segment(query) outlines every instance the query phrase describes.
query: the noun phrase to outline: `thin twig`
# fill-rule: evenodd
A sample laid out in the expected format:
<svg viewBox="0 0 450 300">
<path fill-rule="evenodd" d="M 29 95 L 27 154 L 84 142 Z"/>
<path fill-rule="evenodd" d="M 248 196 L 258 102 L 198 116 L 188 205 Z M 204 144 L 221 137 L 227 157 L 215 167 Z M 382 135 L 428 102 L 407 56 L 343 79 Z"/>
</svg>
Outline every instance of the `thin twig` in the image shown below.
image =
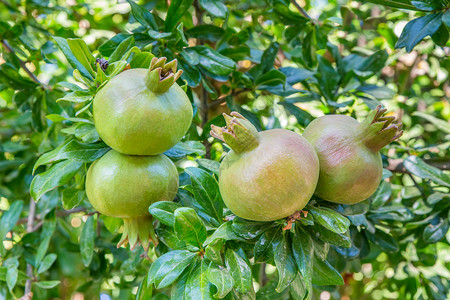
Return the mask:
<svg viewBox="0 0 450 300">
<path fill-rule="evenodd" d="M 33 198 L 30 198 L 29 208 L 29 212 L 27 220 L 27 231 L 28 233 L 33 231 L 33 225 L 35 217 L 36 209 L 36 204 Z M 33 273 L 32 265 L 28 263 L 27 266 L 27 276 L 29 277 L 26 281 L 25 285 L 25 289 L 23 298 L 27 298 L 31 299 L 33 294 L 32 295 L 31 289 Z"/>
<path fill-rule="evenodd" d="M 437 158 L 423 159 L 424 162 L 441 170 L 450 170 L 450 157 L 445 157 L 443 158 Z M 405 167 L 403 163 L 404 159 L 388 159 L 389 165 L 385 168 L 395 173 L 410 174 L 410 173 Z"/>
<path fill-rule="evenodd" d="M 295 1 L 297 0 L 290 0 L 290 1 L 302 15 L 308 19 L 309 19 L 315 23 L 316 21 L 308 15 L 308 13 Z"/>
<path fill-rule="evenodd" d="M 22 68 L 34 82 L 45 87 L 46 89 L 46 85 L 41 82 L 40 81 L 33 72 L 30 71 L 26 65 L 26 62 L 25 62 L 17 57 L 17 54 L 16 56 Z M 1 42 L 2 44 L 8 52 L 15 54 L 15 52 L 13 48 L 11 46 L 6 40 L 2 40 Z"/>
<path fill-rule="evenodd" d="M 228 97 L 229 96 L 233 97 L 245 92 L 251 91 L 252 90 L 248 88 L 244 88 L 244 89 L 234 92 L 228 95 L 222 96 L 216 99 L 208 104 L 208 109 L 210 109 L 216 107 L 216 106 L 226 102 Z"/>
</svg>

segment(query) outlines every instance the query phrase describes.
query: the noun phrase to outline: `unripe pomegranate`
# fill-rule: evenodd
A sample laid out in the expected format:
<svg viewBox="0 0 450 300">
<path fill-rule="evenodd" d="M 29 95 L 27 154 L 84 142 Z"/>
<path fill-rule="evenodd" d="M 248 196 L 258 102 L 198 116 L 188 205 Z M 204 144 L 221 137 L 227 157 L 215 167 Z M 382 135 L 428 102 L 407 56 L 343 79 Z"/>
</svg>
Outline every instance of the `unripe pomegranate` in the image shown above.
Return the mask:
<svg viewBox="0 0 450 300">
<path fill-rule="evenodd" d="M 189 128 L 192 120 L 193 113 L 191 104 L 186 94 L 175 81 L 181 76 L 182 70 L 177 71 L 177 60 L 165 64 L 167 58 L 163 57 L 159 59 L 153 58 L 149 69 L 138 68 L 127 70 L 112 78 L 96 95 L 93 102 L 93 112 L 96 129 L 105 143 L 120 153 L 131 155 L 153 155 L 161 153 L 171 148 L 182 138 Z"/>
<path fill-rule="evenodd" d="M 308 141 L 298 134 L 284 129 L 276 129 L 260 132 L 246 119 L 237 112 L 232 112 L 230 116 L 223 114 L 228 127 L 221 128 L 213 125 L 211 135 L 227 143 L 231 149 L 220 164 L 219 183 L 220 192 L 227 207 L 236 215 L 245 219 L 259 221 L 269 221 L 287 217 L 304 208 L 313 194 L 317 183 L 319 172 L 319 164 L 317 155 Z"/>
<path fill-rule="evenodd" d="M 124 231 L 118 246 L 129 243 L 132 250 L 140 242 L 144 249 L 148 249 L 150 239 L 156 246 L 157 240 L 152 223 L 152 218 L 148 210 L 151 204 L 158 201 L 173 201 L 178 189 L 178 172 L 172 161 L 163 154 L 152 156 L 130 156 L 121 154 L 112 150 L 91 165 L 88 171 L 86 179 L 86 191 L 89 201 L 97 211 L 108 216 L 122 218 L 124 222 Z"/>
<path fill-rule="evenodd" d="M 326 115 L 318 118 L 311 122 L 306 128 L 303 135 L 315 148 L 320 162 L 320 173 L 319 180 L 315 194 L 319 197 L 328 201 L 344 204 L 352 204 L 360 202 L 370 197 L 376 190 L 382 178 L 382 161 L 379 150 L 402 135 L 401 124 L 395 122 L 395 116 L 384 116 L 386 110 L 378 106 L 375 110 L 371 111 L 364 121 L 360 123 L 351 117 L 343 115 Z"/>
</svg>

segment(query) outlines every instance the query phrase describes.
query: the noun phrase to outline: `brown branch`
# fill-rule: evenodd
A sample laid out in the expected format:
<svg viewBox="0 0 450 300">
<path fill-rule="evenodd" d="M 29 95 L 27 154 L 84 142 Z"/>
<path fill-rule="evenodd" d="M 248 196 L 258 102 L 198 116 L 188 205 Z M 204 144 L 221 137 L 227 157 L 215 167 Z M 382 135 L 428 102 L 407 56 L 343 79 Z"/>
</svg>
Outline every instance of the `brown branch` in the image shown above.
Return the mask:
<svg viewBox="0 0 450 300">
<path fill-rule="evenodd" d="M 446 157 L 442 158 L 439 158 L 423 159 L 424 162 L 441 170 L 450 170 L 450 159 L 449 157 L 445 158 Z M 389 165 L 385 168 L 395 173 L 410 174 L 410 172 L 405 168 L 403 163 L 404 159 L 388 159 Z"/>
<path fill-rule="evenodd" d="M 32 280 L 33 274 L 33 269 L 31 264 L 27 263 L 26 271 L 28 278 L 25 284 L 25 288 L 23 298 L 29 298 L 31 299 L 33 295 L 31 291 Z M 30 198 L 29 209 L 29 213 L 27 219 L 27 232 L 29 233 L 33 231 L 33 225 L 35 217 L 36 207 L 36 203 L 33 198 Z"/>
<path fill-rule="evenodd" d="M 307 12 L 295 1 L 297 0 L 290 0 L 290 1 L 296 8 L 305 18 L 309 19 L 315 23 L 317 22 L 313 19 L 313 18 L 309 16 Z"/>
<path fill-rule="evenodd" d="M 26 65 L 26 62 L 18 58 L 14 50 L 11 46 L 6 40 L 2 40 L 1 42 L 2 44 L 8 52 L 13 53 L 17 58 L 22 68 L 34 82 L 45 87 L 46 87 L 46 85 L 39 81 L 39 80 L 34 73 L 31 72 Z"/>
<path fill-rule="evenodd" d="M 229 96 L 233 97 L 245 92 L 251 91 L 252 90 L 248 88 L 244 88 L 244 89 L 234 92 L 228 95 L 222 96 L 209 103 L 208 106 L 209 109 L 213 108 L 216 106 L 226 102 L 226 101 L 228 97 Z"/>
<path fill-rule="evenodd" d="M 71 214 L 82 212 L 86 211 L 86 208 L 82 207 L 78 207 L 70 210 L 66 210 L 58 211 L 56 213 L 56 217 L 60 217 L 67 216 Z M 16 224 L 23 224 L 27 222 L 27 218 L 20 218 Z M 35 217 L 35 220 L 40 221 L 42 221 L 41 215 L 40 217 L 39 215 Z M 95 214 L 95 212 L 91 213 L 89 214 Z"/>
</svg>

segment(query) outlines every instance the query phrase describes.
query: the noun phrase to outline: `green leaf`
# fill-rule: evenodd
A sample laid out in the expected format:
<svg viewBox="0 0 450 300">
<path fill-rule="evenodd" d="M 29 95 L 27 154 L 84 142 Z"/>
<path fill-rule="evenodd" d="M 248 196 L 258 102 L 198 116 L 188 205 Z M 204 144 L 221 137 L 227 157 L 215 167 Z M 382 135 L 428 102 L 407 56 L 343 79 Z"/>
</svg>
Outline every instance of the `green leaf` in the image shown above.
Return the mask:
<svg viewBox="0 0 450 300">
<path fill-rule="evenodd" d="M 331 231 L 337 233 L 345 233 L 348 229 L 350 225 L 350 221 L 344 216 L 333 210 L 329 208 L 323 207 L 309 207 L 309 212 L 313 215 L 315 223 L 319 224 Z"/>
<path fill-rule="evenodd" d="M 313 264 L 314 248 L 312 240 L 310 236 L 306 231 L 302 230 L 299 226 L 295 225 L 295 233 L 292 242 L 292 250 L 297 267 L 303 278 L 305 282 L 306 287 L 310 294 L 312 293 L 312 280 Z"/>
<path fill-rule="evenodd" d="M 217 293 L 213 296 L 216 298 L 222 299 L 223 298 L 233 289 L 234 284 L 234 280 L 226 269 L 221 269 L 213 267 L 212 267 L 208 269 L 207 274 L 207 278 L 211 284 L 215 285 L 217 289 Z"/>
<path fill-rule="evenodd" d="M 215 17 L 223 19 L 227 16 L 228 12 L 228 8 L 226 6 L 222 1 L 218 0 L 199 0 L 199 2 L 200 6 L 204 9 L 210 14 Z"/>
<path fill-rule="evenodd" d="M 55 230 L 56 224 L 56 219 L 54 210 L 47 214 L 47 215 L 44 220 L 44 223 L 42 228 L 41 237 L 41 241 L 37 250 L 35 258 L 35 264 L 36 266 L 40 265 L 40 264 L 46 253 L 52 236 Z"/>
<path fill-rule="evenodd" d="M 94 251 L 95 235 L 95 225 L 94 218 L 93 216 L 89 216 L 84 225 L 81 233 L 80 240 L 80 252 L 83 263 L 86 267 L 90 265 L 93 255 Z"/>
<path fill-rule="evenodd" d="M 224 76 L 228 75 L 235 70 L 236 66 L 235 62 L 229 58 L 210 48 L 206 46 L 196 46 L 188 49 L 192 49 L 198 54 L 199 60 L 199 65 L 210 73 L 215 74 L 220 76 Z"/>
<path fill-rule="evenodd" d="M 268 225 L 272 223 L 266 222 L 260 222 L 250 221 L 240 218 L 237 217 L 233 219 L 233 224 L 232 224 L 234 232 L 241 237 L 245 239 L 251 239 L 255 238 L 260 235 L 265 231 L 269 229 L 270 229 L 270 225 Z"/>
<path fill-rule="evenodd" d="M 13 265 L 15 266 L 9 266 L 9 267 L 6 274 L 6 282 L 9 290 L 12 291 L 16 285 L 18 277 L 18 270 L 17 266 Z"/>
<path fill-rule="evenodd" d="M 184 62 L 183 60 L 179 60 L 180 67 L 183 71 L 181 78 L 186 81 L 190 87 L 196 87 L 200 84 L 201 80 L 201 74 L 197 67 Z"/>
<path fill-rule="evenodd" d="M 201 300 L 213 299 L 212 285 L 209 281 L 207 276 L 210 265 L 205 259 L 198 259 L 196 265 L 192 265 L 186 281 L 185 291 L 184 295 L 186 300 L 194 300 L 203 299 Z M 180 299 L 179 297 L 172 299 Z"/>
<path fill-rule="evenodd" d="M 316 224 L 313 228 L 313 230 L 317 238 L 318 238 L 324 242 L 341 247 L 349 248 L 352 245 L 349 233 L 349 231 L 348 231 L 343 234 L 330 231 L 324 227 L 320 225 Z"/>
<path fill-rule="evenodd" d="M 79 190 L 72 188 L 67 188 L 63 190 L 62 199 L 62 203 L 64 208 L 68 210 L 72 209 L 76 207 L 81 204 L 81 202 L 85 199 L 86 195 L 84 190 Z"/>
<path fill-rule="evenodd" d="M 166 17 L 164 24 L 165 32 L 171 32 L 176 26 L 180 21 L 183 16 L 191 6 L 193 2 L 193 0 L 173 0 L 170 4 Z"/>
<path fill-rule="evenodd" d="M 89 163 L 94 161 L 98 159 L 108 152 L 111 148 L 102 142 L 93 144 L 85 144 L 81 143 L 76 140 L 70 140 L 55 149 L 44 154 L 39 158 L 35 164 L 33 170 L 33 174 L 39 166 L 57 162 L 68 159 L 77 161 L 82 162 Z"/>
<path fill-rule="evenodd" d="M 154 283 L 157 289 L 163 288 L 171 285 L 183 272 L 194 260 L 197 254 L 186 250 L 175 250 L 167 253 L 163 255 L 153 262 L 150 268 L 148 275 L 148 284 Z"/>
<path fill-rule="evenodd" d="M 153 293 L 153 285 L 150 283 L 148 283 L 148 273 L 144 278 L 139 286 L 139 288 L 136 295 L 136 300 L 143 300 L 152 299 Z"/>
<path fill-rule="evenodd" d="M 305 69 L 290 67 L 283 67 L 278 69 L 280 71 L 284 74 L 286 75 L 286 82 L 292 85 L 298 83 L 314 76 L 314 72 Z"/>
<path fill-rule="evenodd" d="M 284 84 L 286 80 L 286 75 L 279 71 L 280 70 L 273 69 L 261 75 L 256 79 L 255 84 L 258 86 L 264 86 L 262 85 L 270 86 L 274 86 L 280 84 Z"/>
<path fill-rule="evenodd" d="M 37 273 L 40 274 L 46 271 L 52 266 L 55 261 L 57 257 L 57 255 L 53 253 L 45 256 L 41 263 L 40 262 L 39 266 L 37 270 Z"/>
<path fill-rule="evenodd" d="M 429 14 L 422 17 L 417 18 L 407 23 L 402 32 L 397 43 L 396 42 L 395 48 L 401 48 L 406 47 L 406 52 L 411 52 L 415 45 L 419 43 L 422 39 L 429 35 L 433 34 L 438 30 L 442 23 L 442 11 L 437 13 Z"/>
<path fill-rule="evenodd" d="M 216 220 L 217 220 L 218 224 L 223 224 L 223 211 L 224 205 L 220 193 L 218 184 L 215 178 L 205 171 L 199 168 L 190 167 L 185 169 L 186 173 L 190 176 L 192 185 L 193 191 L 195 198 L 200 205 L 203 211 L 208 214 Z"/>
<path fill-rule="evenodd" d="M 151 61 L 154 56 L 153 54 L 146 52 L 141 52 L 135 54 L 130 62 L 130 68 L 143 68 L 148 69 L 150 65 Z"/>
<path fill-rule="evenodd" d="M 110 64 L 111 63 L 122 60 L 122 57 L 134 46 L 135 42 L 134 38 L 135 37 L 131 36 L 121 42 L 110 56 L 108 60 Z"/>
<path fill-rule="evenodd" d="M 223 239 L 215 239 L 215 240 L 208 244 L 208 245 L 205 249 L 205 257 L 211 261 L 220 265 L 223 265 L 222 254 L 221 256 L 221 251 L 226 241 Z"/>
<path fill-rule="evenodd" d="M 92 100 L 94 96 L 92 92 L 91 91 L 81 90 L 80 91 L 76 91 L 69 93 L 68 93 L 61 98 L 57 99 L 57 102 L 64 101 L 66 101 L 76 103 L 83 103 Z"/>
<path fill-rule="evenodd" d="M 68 40 L 65 39 L 60 37 L 52 36 L 52 38 L 61 50 L 66 57 L 70 64 L 74 69 L 78 69 L 81 74 L 87 78 L 91 80 L 94 80 L 93 76 L 89 70 L 80 62 L 78 60 L 72 52 L 69 45 Z"/>
<path fill-rule="evenodd" d="M 421 178 L 425 179 L 429 179 L 437 184 L 445 186 L 450 187 L 450 176 L 446 174 L 442 171 L 437 168 L 430 165 L 426 164 L 423 160 L 416 156 L 410 156 L 405 159 L 403 163 L 405 168 L 410 172 L 415 175 Z"/>
<path fill-rule="evenodd" d="M 21 200 L 17 200 L 12 203 L 7 211 L 2 213 L 2 216 L 0 220 L 0 237 L 2 241 L 3 241 L 7 233 L 11 231 L 19 219 L 23 208 L 23 201 Z M 1 249 L 5 249 L 3 247 L 3 243 L 1 243 Z M 32 199 L 29 201 L 33 201 Z"/>
<path fill-rule="evenodd" d="M 225 254 L 225 263 L 235 283 L 234 287 L 240 294 L 245 294 L 251 291 L 252 287 L 252 278 L 251 269 L 244 258 L 243 258 L 236 252 L 231 249 L 228 249 Z"/>
<path fill-rule="evenodd" d="M 370 206 L 372 210 L 375 210 L 381 207 L 390 199 L 392 192 L 391 185 L 385 181 L 382 181 L 373 195 L 369 198 L 370 202 Z"/>
<path fill-rule="evenodd" d="M 276 288 L 276 292 L 280 293 L 287 288 L 297 275 L 297 270 L 293 255 L 291 250 L 289 240 L 288 241 L 289 232 L 285 232 L 279 239 L 274 248 L 274 257 L 275 265 L 278 271 L 279 278 L 277 287 Z"/>
<path fill-rule="evenodd" d="M 279 226 L 268 230 L 263 233 L 255 244 L 254 249 L 254 256 L 255 262 L 266 262 L 271 261 L 274 257 L 273 243 L 277 240 L 282 233 L 281 227 Z"/>
<path fill-rule="evenodd" d="M 89 50 L 85 42 L 81 39 L 72 39 L 68 38 L 67 41 L 68 45 L 76 59 L 86 68 L 92 77 L 96 77 L 96 73 L 93 69 L 93 65 L 95 65 L 95 59 L 94 57 Z"/>
<path fill-rule="evenodd" d="M 278 104 L 282 105 L 286 110 L 286 111 L 289 115 L 293 115 L 301 126 L 306 127 L 310 122 L 314 120 L 314 117 L 307 112 L 295 105 L 287 102 L 279 102 Z"/>
<path fill-rule="evenodd" d="M 442 23 L 438 30 L 432 35 L 431 36 L 432 39 L 435 44 L 442 47 L 445 47 L 450 37 L 449 32 L 445 24 L 443 23 Z"/>
<path fill-rule="evenodd" d="M 99 136 L 94 125 L 86 123 L 80 123 L 82 124 L 77 125 L 75 129 L 75 137 L 86 143 L 93 143 L 98 141 L 99 140 Z"/>
<path fill-rule="evenodd" d="M 319 81 L 321 87 L 321 91 L 324 97 L 328 100 L 334 100 L 335 96 L 335 92 L 339 79 L 339 75 L 328 60 L 320 56 L 318 58 L 319 65 L 318 63 L 318 71 L 316 76 L 320 74 Z"/>
<path fill-rule="evenodd" d="M 173 228 L 175 224 L 175 218 L 174 213 L 176 209 L 181 207 L 182 206 L 178 203 L 170 201 L 160 201 L 153 203 L 149 208 L 149 210 L 150 214 L 162 223 Z"/>
<path fill-rule="evenodd" d="M 233 240 L 243 240 L 243 239 L 236 235 L 233 230 L 232 227 L 232 222 L 228 221 L 228 222 L 223 223 L 219 228 L 215 230 L 213 234 L 207 238 L 203 244 L 204 246 L 216 240 L 216 239 Z"/>
<path fill-rule="evenodd" d="M 184 250 L 188 247 L 186 247 L 186 243 L 178 238 L 173 229 L 168 227 L 159 227 L 155 229 L 159 240 L 161 241 L 168 247 L 175 250 Z"/>
<path fill-rule="evenodd" d="M 448 27 L 450 27 L 450 10 L 448 10 L 443 14 L 442 18 L 442 22 Z"/>
<path fill-rule="evenodd" d="M 343 278 L 337 270 L 330 265 L 328 261 L 323 261 L 314 256 L 313 263 L 313 270 L 312 283 L 316 285 L 340 285 L 344 284 Z"/>
<path fill-rule="evenodd" d="M 397 241 L 389 234 L 381 230 L 375 230 L 377 231 L 373 234 L 366 232 L 366 234 L 370 241 L 376 244 L 381 247 L 384 251 L 394 253 L 399 251 L 399 247 Z"/>
<path fill-rule="evenodd" d="M 444 133 L 450 134 L 450 125 L 449 123 L 445 121 L 428 114 L 422 112 L 416 111 L 412 113 L 412 116 L 417 116 L 425 119 L 434 125 L 440 130 L 446 132 Z"/>
<path fill-rule="evenodd" d="M 419 11 L 419 9 L 412 5 L 411 5 L 409 1 L 408 2 L 389 0 L 365 0 L 368 2 L 384 6 L 397 8 L 402 9 L 417 11 Z"/>
<path fill-rule="evenodd" d="M 30 191 L 31 195 L 36 202 L 47 192 L 65 184 L 69 182 L 75 175 L 84 163 L 78 161 L 72 160 L 66 160 L 56 164 L 46 171 L 35 176 L 31 182 Z"/>
<path fill-rule="evenodd" d="M 201 142 L 197 141 L 188 141 L 184 142 L 180 142 L 170 149 L 164 152 L 165 155 L 173 159 L 179 159 L 183 158 L 187 155 L 193 154 L 197 154 L 201 156 L 205 154 L 205 147 Z"/>
<path fill-rule="evenodd" d="M 206 229 L 204 224 L 198 216 L 193 208 L 182 207 L 175 210 L 174 214 L 175 218 L 175 222 L 174 226 L 176 234 L 180 240 L 183 240 L 187 243 L 195 247 L 201 248 L 203 243 L 207 237 Z"/>
<path fill-rule="evenodd" d="M 114 35 L 111 39 L 110 39 L 102 44 L 98 49 L 100 52 L 104 57 L 109 57 L 114 51 L 120 43 L 121 42 L 125 39 L 130 36 L 129 34 L 121 33 Z"/>
<path fill-rule="evenodd" d="M 411 3 L 413 6 L 420 10 L 425 11 L 433 11 L 442 8 L 443 4 L 444 3 L 439 0 L 412 0 Z"/>
<path fill-rule="evenodd" d="M 154 30 L 158 30 L 158 27 L 152 14 L 144 8 L 144 7 L 137 4 L 132 0 L 127 0 L 131 7 L 131 12 L 133 16 L 139 23 L 148 28 L 150 28 Z"/>
<path fill-rule="evenodd" d="M 206 24 L 202 25 L 196 26 L 186 31 L 186 33 L 189 37 L 194 38 L 202 39 L 212 41 L 216 41 L 220 40 L 223 36 L 225 32 L 221 27 L 216 26 L 208 24 Z"/>
<path fill-rule="evenodd" d="M 432 223 L 426 226 L 423 233 L 423 240 L 428 244 L 433 244 L 443 239 L 447 233 L 449 229 L 449 221 L 448 219 L 436 218 L 436 219 L 432 221 Z"/>
<path fill-rule="evenodd" d="M 33 282 L 33 286 L 34 285 L 40 288 L 47 289 L 51 289 L 55 287 L 60 284 L 60 282 L 59 280 L 56 280 L 52 281 L 39 281 Z"/>
</svg>

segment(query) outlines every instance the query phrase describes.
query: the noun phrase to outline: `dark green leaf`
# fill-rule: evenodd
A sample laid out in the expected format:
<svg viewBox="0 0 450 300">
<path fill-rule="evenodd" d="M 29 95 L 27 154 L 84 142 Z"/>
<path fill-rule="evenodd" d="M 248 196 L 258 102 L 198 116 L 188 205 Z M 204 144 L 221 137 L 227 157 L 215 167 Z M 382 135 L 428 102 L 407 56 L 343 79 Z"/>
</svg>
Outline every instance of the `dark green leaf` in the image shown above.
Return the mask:
<svg viewBox="0 0 450 300">
<path fill-rule="evenodd" d="M 171 32 L 176 26 L 180 21 L 183 16 L 191 6 L 193 2 L 193 0 L 173 0 L 170 4 L 166 17 L 164 25 L 165 31 L 166 32 Z"/>
<path fill-rule="evenodd" d="M 204 25 L 200 25 L 192 28 L 186 31 L 186 33 L 189 37 L 194 38 L 202 39 L 212 41 L 218 41 L 224 35 L 225 31 L 221 28 L 213 25 L 206 24 Z"/>
<path fill-rule="evenodd" d="M 329 208 L 323 207 L 310 207 L 309 212 L 313 215 L 315 223 L 319 224 L 331 231 L 338 233 L 345 233 L 350 225 L 350 221 L 348 219 L 337 212 Z"/>
<path fill-rule="evenodd" d="M 0 220 L 0 237 L 3 241 L 4 239 L 6 234 L 13 229 L 13 228 L 19 219 L 23 208 L 23 200 L 19 200 L 12 203 L 7 211 L 2 213 L 2 216 Z M 1 246 L 3 250 L 3 242 Z M 32 199 L 29 201 L 33 201 Z"/>
<path fill-rule="evenodd" d="M 236 235 L 232 228 L 232 222 L 229 221 L 224 223 L 217 229 L 216 229 L 212 235 L 208 237 L 204 243 L 204 245 L 206 245 L 216 240 L 216 239 L 233 240 L 243 240 L 243 239 Z"/>
<path fill-rule="evenodd" d="M 148 284 L 154 283 L 156 288 L 158 289 L 166 287 L 172 284 L 194 260 L 197 254 L 186 250 L 175 250 L 167 253 L 163 255 L 153 262 L 150 268 L 148 275 Z"/>
<path fill-rule="evenodd" d="M 79 63 L 81 63 L 86 70 L 94 77 L 96 75 L 94 70 L 93 67 L 95 64 L 95 59 L 91 52 L 89 50 L 85 42 L 81 39 L 67 39 L 68 46 Z"/>
<path fill-rule="evenodd" d="M 426 164 L 423 160 L 416 156 L 410 156 L 404 160 L 404 166 L 408 171 L 417 176 L 424 179 L 429 179 L 434 182 L 438 184 L 450 187 L 450 176 L 446 174 L 437 168 L 430 165 Z"/>
<path fill-rule="evenodd" d="M 18 277 L 18 270 L 17 266 L 10 266 L 7 271 L 6 276 L 6 282 L 9 290 L 12 291 L 16 285 Z"/>
<path fill-rule="evenodd" d="M 323 261 L 314 256 L 313 263 L 313 272 L 312 283 L 316 285 L 340 285 L 344 284 L 343 279 L 339 272 L 330 265 L 328 261 Z"/>
<path fill-rule="evenodd" d="M 433 34 L 438 30 L 442 23 L 442 12 L 436 12 L 438 13 L 429 14 L 422 17 L 417 18 L 407 23 L 403 30 L 397 43 L 395 47 L 400 48 L 406 47 L 406 52 L 411 52 L 414 47 L 424 38 L 429 35 Z"/>
<path fill-rule="evenodd" d="M 229 274 L 228 270 L 224 269 L 214 268 L 212 267 L 208 269 L 207 274 L 207 278 L 211 284 L 215 285 L 217 289 L 217 293 L 213 296 L 216 298 L 220 298 L 219 299 L 223 298 L 232 290 L 234 285 L 234 281 L 230 274 Z"/>
<path fill-rule="evenodd" d="M 144 300 L 151 299 L 153 294 L 153 285 L 148 283 L 148 273 L 144 278 L 139 286 L 139 288 L 136 295 L 136 300 Z"/>
<path fill-rule="evenodd" d="M 251 239 L 255 238 L 270 228 L 269 222 L 260 222 L 250 221 L 240 218 L 236 217 L 233 221 L 233 229 L 235 233 L 245 239 Z"/>
<path fill-rule="evenodd" d="M 227 16 L 228 10 L 226 6 L 222 1 L 218 0 L 199 0 L 199 3 L 201 7 L 205 9 L 208 13 L 215 17 L 224 19 Z"/>
<path fill-rule="evenodd" d="M 264 86 L 264 85 L 268 86 L 272 86 L 280 84 L 284 84 L 286 79 L 286 76 L 281 72 L 279 70 L 273 69 L 263 74 L 256 79 L 255 84 L 258 86 Z"/>
<path fill-rule="evenodd" d="M 47 192 L 65 184 L 69 182 L 79 170 L 83 163 L 78 161 L 72 160 L 68 160 L 57 163 L 48 170 L 35 176 L 32 181 L 30 188 L 30 192 L 33 198 L 37 201 Z"/>
<path fill-rule="evenodd" d="M 219 265 L 223 265 L 222 254 L 221 256 L 221 251 L 226 241 L 223 239 L 215 239 L 215 240 L 208 244 L 208 245 L 205 249 L 205 257 L 211 261 Z"/>
<path fill-rule="evenodd" d="M 175 218 L 174 213 L 176 209 L 181 207 L 182 206 L 178 203 L 170 201 L 160 201 L 153 203 L 149 208 L 149 210 L 150 214 L 162 223 L 173 228 L 175 224 Z"/>
<path fill-rule="evenodd" d="M 205 147 L 201 142 L 197 141 L 187 141 L 185 142 L 180 142 L 178 143 L 173 147 L 165 152 L 163 153 L 166 155 L 171 158 L 176 159 L 184 158 L 186 155 L 195 154 L 193 153 L 200 155 L 200 156 L 205 154 Z"/>
<path fill-rule="evenodd" d="M 299 226 L 295 225 L 295 232 L 292 243 L 292 249 L 293 255 L 299 271 L 303 277 L 307 290 L 312 294 L 312 281 L 313 263 L 314 249 L 312 240 L 310 236 L 306 231 L 302 230 Z"/>
<path fill-rule="evenodd" d="M 392 193 L 391 186 L 386 181 L 382 181 L 381 183 L 374 194 L 368 199 L 372 202 L 370 202 L 370 206 L 372 210 L 375 210 L 379 208 L 385 204 L 390 198 Z"/>
<path fill-rule="evenodd" d="M 205 226 L 202 221 L 198 216 L 193 208 L 182 207 L 175 210 L 174 214 L 175 218 L 175 223 L 174 225 L 175 231 L 179 239 L 184 241 L 189 244 L 195 247 L 201 248 L 203 243 L 206 239 L 207 235 Z"/>
<path fill-rule="evenodd" d="M 201 206 L 205 212 L 214 218 L 220 225 L 223 221 L 223 202 L 220 193 L 218 184 L 214 177 L 202 169 L 190 167 L 185 169 L 186 173 L 190 176 L 192 184 L 194 196 L 197 201 Z"/>
<path fill-rule="evenodd" d="M 306 127 L 313 119 L 314 121 L 314 117 L 307 112 L 295 105 L 287 102 L 279 102 L 279 104 L 283 106 L 290 115 L 293 115 L 301 126 Z"/>
<path fill-rule="evenodd" d="M 268 230 L 263 233 L 255 244 L 254 249 L 254 256 L 255 262 L 264 262 L 271 261 L 274 257 L 273 244 L 282 234 L 281 227 L 277 227 Z"/>
<path fill-rule="evenodd" d="M 376 244 L 381 247 L 384 251 L 396 253 L 399 249 L 399 247 L 397 241 L 389 234 L 381 230 L 375 230 L 377 231 L 373 234 L 369 233 L 366 233 L 370 241 Z"/>
<path fill-rule="evenodd" d="M 121 59 L 125 53 L 127 53 L 134 45 L 135 41 L 133 36 L 130 36 L 121 42 L 110 56 L 108 60 L 110 64 L 111 63 L 121 60 Z"/>
<path fill-rule="evenodd" d="M 342 234 L 331 231 L 320 225 L 316 224 L 313 228 L 313 230 L 317 238 L 318 238 L 324 242 L 332 244 L 338 246 L 346 248 L 348 248 L 352 246 L 350 236 L 348 231 Z"/>
<path fill-rule="evenodd" d="M 228 269 L 235 283 L 234 287 L 240 294 L 245 294 L 251 291 L 252 287 L 252 278 L 251 269 L 244 258 L 242 258 L 239 254 L 232 250 L 228 249 L 225 254 L 225 262 Z"/>
<path fill-rule="evenodd" d="M 205 300 L 213 299 L 212 285 L 209 281 L 207 276 L 210 265 L 205 259 L 198 259 L 196 265 L 192 265 L 188 277 L 186 281 L 185 293 L 184 294 L 186 300 L 196 300 L 200 299 Z M 180 299 L 179 297 L 175 299 Z"/>
<path fill-rule="evenodd" d="M 439 0 L 412 0 L 411 3 L 413 6 L 420 10 L 425 11 L 432 11 L 437 10 L 443 6 L 443 2 L 442 2 Z"/>
<path fill-rule="evenodd" d="M 80 252 L 82 260 L 85 266 L 88 266 L 91 262 L 93 255 L 94 251 L 95 233 L 95 225 L 94 218 L 93 216 L 89 216 L 84 225 L 81 233 L 80 240 Z"/>
<path fill-rule="evenodd" d="M 423 240 L 427 243 L 431 243 L 429 244 L 435 243 L 443 239 L 447 233 L 449 229 L 449 220 L 440 218 L 441 219 L 437 219 L 436 218 L 437 222 L 433 222 L 425 227 L 423 234 Z"/>
<path fill-rule="evenodd" d="M 278 271 L 279 279 L 276 291 L 280 293 L 287 288 L 297 275 L 297 270 L 293 255 L 290 246 L 289 237 L 289 233 L 285 232 L 281 237 L 274 248 L 274 260 Z"/>
<path fill-rule="evenodd" d="M 148 28 L 150 28 L 154 30 L 158 30 L 158 27 L 152 14 L 144 8 L 144 7 L 137 4 L 132 0 L 127 0 L 131 7 L 131 12 L 133 16 L 139 23 Z"/>
<path fill-rule="evenodd" d="M 93 80 L 93 77 L 88 69 L 86 69 L 81 62 L 78 61 L 78 60 L 72 52 L 66 39 L 60 37 L 52 36 L 53 39 L 66 57 L 72 67 L 78 69 L 82 75 L 91 80 Z"/>
<path fill-rule="evenodd" d="M 48 270 L 56 260 L 57 256 L 56 254 L 52 253 L 53 254 L 48 254 L 42 261 L 39 266 L 37 270 L 37 273 L 40 274 Z"/>
<path fill-rule="evenodd" d="M 194 50 L 198 54 L 199 62 L 202 68 L 213 74 L 217 75 L 226 76 L 230 74 L 234 70 L 236 66 L 235 62 L 229 58 L 206 46 L 197 46 L 189 48 Z"/>
<path fill-rule="evenodd" d="M 314 74 L 313 72 L 306 69 L 295 68 L 291 67 L 284 67 L 279 69 L 282 73 L 286 75 L 286 82 L 292 85 L 305 80 L 312 77 Z"/>
</svg>

